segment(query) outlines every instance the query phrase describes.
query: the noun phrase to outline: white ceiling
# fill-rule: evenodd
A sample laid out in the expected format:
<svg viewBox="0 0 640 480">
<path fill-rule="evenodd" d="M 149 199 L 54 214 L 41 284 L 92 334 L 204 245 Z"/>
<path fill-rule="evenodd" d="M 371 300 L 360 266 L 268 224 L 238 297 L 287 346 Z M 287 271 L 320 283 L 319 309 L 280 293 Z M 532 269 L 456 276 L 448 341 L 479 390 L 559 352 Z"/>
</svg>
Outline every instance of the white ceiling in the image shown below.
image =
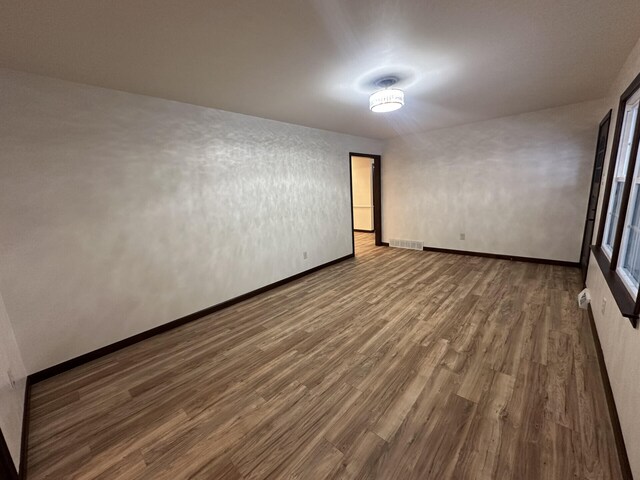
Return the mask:
<svg viewBox="0 0 640 480">
<path fill-rule="evenodd" d="M 111 88 L 207 106 L 329 130 L 378 138 L 448 126 L 603 97 L 640 33 L 640 0 L 325 0 L 128 0 L 119 2 L 100 0 L 1 0 L 0 5 L 0 66 Z M 372 80 L 388 74 L 400 75 L 407 100 L 406 107 L 389 115 L 368 112 L 368 95 L 373 91 Z"/>
</svg>

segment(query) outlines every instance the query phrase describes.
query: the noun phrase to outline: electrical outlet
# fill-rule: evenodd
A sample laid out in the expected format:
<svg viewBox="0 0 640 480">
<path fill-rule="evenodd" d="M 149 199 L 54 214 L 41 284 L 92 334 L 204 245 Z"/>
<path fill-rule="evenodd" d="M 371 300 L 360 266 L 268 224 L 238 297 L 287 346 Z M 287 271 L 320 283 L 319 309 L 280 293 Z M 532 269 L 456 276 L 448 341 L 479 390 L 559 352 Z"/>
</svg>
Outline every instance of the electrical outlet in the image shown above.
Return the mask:
<svg viewBox="0 0 640 480">
<path fill-rule="evenodd" d="M 307 260 L 306 259 L 308 258 L 308 254 L 305 250 L 303 253 L 303 259 Z"/>
<path fill-rule="evenodd" d="M 460 233 L 460 240 L 465 240 L 466 234 L 464 233 Z"/>
<path fill-rule="evenodd" d="M 15 390 L 16 383 L 14 378 L 10 370 L 7 370 L 6 373 L 9 384 L 13 390 L 14 388 Z"/>
<path fill-rule="evenodd" d="M 606 298 L 603 297 L 603 298 L 601 306 L 601 313 L 603 316 L 605 315 L 607 302 Z"/>
</svg>

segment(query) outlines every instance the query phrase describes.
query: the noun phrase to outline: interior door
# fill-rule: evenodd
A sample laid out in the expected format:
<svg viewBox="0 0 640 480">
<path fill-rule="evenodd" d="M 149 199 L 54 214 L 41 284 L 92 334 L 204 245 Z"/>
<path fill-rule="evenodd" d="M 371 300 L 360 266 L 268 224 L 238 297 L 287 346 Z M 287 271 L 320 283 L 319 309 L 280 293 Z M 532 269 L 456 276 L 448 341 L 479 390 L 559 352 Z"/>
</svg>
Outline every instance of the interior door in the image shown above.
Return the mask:
<svg viewBox="0 0 640 480">
<path fill-rule="evenodd" d="M 580 259 L 580 264 L 583 276 L 583 281 L 586 281 L 591 244 L 595 225 L 595 221 L 601 180 L 606 151 L 610 123 L 611 115 L 611 110 L 600 123 L 598 136 L 594 166 L 592 177 L 590 194 L 586 219 L 583 237 L 583 241 Z"/>
</svg>

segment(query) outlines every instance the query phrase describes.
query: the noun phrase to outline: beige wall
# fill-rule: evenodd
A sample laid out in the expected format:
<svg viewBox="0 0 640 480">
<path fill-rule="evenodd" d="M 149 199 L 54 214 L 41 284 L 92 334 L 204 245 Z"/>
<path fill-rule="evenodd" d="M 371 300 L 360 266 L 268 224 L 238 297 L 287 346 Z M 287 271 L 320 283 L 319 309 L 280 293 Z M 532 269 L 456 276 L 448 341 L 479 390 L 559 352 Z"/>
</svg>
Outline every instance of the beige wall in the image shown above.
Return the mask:
<svg viewBox="0 0 640 480">
<path fill-rule="evenodd" d="M 353 200 L 354 229 L 361 230 L 374 230 L 373 210 L 372 167 L 373 161 L 371 158 L 354 156 L 352 159 L 352 176 L 353 190 L 352 188 Z"/>
<path fill-rule="evenodd" d="M 4 436 L 17 469 L 19 464 L 25 387 L 26 383 L 26 373 L 10 322 L 1 295 L 0 296 L 0 429 Z M 9 374 L 15 383 L 11 384 Z"/>
<path fill-rule="evenodd" d="M 380 153 L 381 143 L 375 141 L 169 101 L 71 83 L 0 69 L 0 101 L 3 119 L 0 126 L 0 290 L 29 374 L 351 253 L 352 249 L 349 151 Z"/>
<path fill-rule="evenodd" d="M 628 319 L 622 317 L 618 308 L 595 259 L 591 256 L 587 284 L 591 292 L 593 312 L 619 416 L 631 467 L 635 478 L 640 478 L 640 416 L 637 409 L 640 404 L 640 332 L 632 327 Z M 614 127 L 620 95 L 640 72 L 640 41 L 634 48 L 611 89 L 608 101 L 608 107 L 613 109 L 613 121 L 610 129 L 609 142 L 604 170 L 606 173 L 609 161 Z M 599 208 L 601 208 L 606 175 L 603 175 Z"/>
<path fill-rule="evenodd" d="M 577 262 L 580 253 L 598 124 L 609 107 L 604 101 L 593 101 L 391 139 L 386 143 L 382 166 L 383 235 L 386 242 L 391 238 L 421 240 L 426 246 Z"/>
</svg>

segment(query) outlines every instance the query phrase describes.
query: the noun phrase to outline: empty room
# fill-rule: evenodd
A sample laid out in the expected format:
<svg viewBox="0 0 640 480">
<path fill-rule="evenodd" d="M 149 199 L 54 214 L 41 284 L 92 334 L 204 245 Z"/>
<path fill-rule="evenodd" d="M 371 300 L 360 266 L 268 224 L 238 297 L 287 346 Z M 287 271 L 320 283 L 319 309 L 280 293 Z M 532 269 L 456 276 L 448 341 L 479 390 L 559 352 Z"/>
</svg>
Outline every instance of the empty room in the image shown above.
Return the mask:
<svg viewBox="0 0 640 480">
<path fill-rule="evenodd" d="M 523 480 L 640 480 L 640 110 L 640 3 L 636 0 L 437 1 L 349 0 L 184 0 L 180 1 L 4 0 L 0 12 L 0 480 L 78 479 Z"/>
</svg>

